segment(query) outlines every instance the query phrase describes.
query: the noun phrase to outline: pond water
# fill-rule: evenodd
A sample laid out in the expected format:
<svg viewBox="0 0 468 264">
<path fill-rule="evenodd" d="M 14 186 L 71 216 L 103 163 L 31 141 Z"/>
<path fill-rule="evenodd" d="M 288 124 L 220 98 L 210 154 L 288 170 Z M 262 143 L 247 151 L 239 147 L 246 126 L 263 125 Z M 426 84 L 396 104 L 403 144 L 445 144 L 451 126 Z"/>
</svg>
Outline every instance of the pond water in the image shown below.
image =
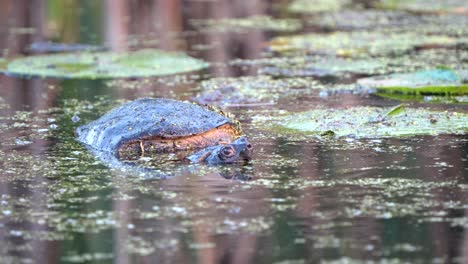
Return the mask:
<svg viewBox="0 0 468 264">
<path fill-rule="evenodd" d="M 419 1 L 390 10 L 369 1 L 294 1 L 239 1 L 194 0 L 190 1 L 50 1 L 4 1 L 0 3 L 0 54 L 5 60 L 51 51 L 79 51 L 90 46 L 52 45 L 46 41 L 85 44 L 116 51 L 156 48 L 168 51 L 179 51 L 210 63 L 209 68 L 184 74 L 147 78 L 105 79 L 70 79 L 23 77 L 11 74 L 0 74 L 0 263 L 374 263 L 468 263 L 468 139 L 466 135 L 427 135 L 400 137 L 357 137 L 323 138 L 306 133 L 278 130 L 268 124 L 277 116 L 320 108 L 345 109 L 356 106 L 391 107 L 402 102 L 354 86 L 356 79 L 379 74 L 407 72 L 444 66 L 456 69 L 468 69 L 467 8 L 465 1 L 432 1 L 430 6 Z M 74 129 L 97 118 L 117 105 L 140 97 L 161 97 L 215 104 L 237 116 L 254 148 L 253 160 L 249 163 L 221 166 L 191 165 L 175 163 L 160 164 L 143 159 L 134 166 L 115 168 L 104 162 L 75 140 Z M 286 47 L 291 35 L 312 34 L 314 41 L 334 31 L 344 34 L 355 31 L 379 33 L 376 46 L 368 47 L 369 39 L 356 39 L 359 34 L 344 41 L 325 39 L 325 45 L 299 40 L 298 47 Z M 466 100 L 433 100 L 431 95 L 405 102 L 411 107 L 425 107 L 432 110 L 468 113 Z M 404 41 L 385 44 L 385 35 L 406 33 L 427 36 L 444 36 L 443 43 Z M 328 61 L 325 68 L 307 66 L 303 58 L 313 62 Z M 343 66 L 341 58 L 346 58 L 360 63 Z M 311 7 L 326 8 L 318 13 Z"/>
</svg>

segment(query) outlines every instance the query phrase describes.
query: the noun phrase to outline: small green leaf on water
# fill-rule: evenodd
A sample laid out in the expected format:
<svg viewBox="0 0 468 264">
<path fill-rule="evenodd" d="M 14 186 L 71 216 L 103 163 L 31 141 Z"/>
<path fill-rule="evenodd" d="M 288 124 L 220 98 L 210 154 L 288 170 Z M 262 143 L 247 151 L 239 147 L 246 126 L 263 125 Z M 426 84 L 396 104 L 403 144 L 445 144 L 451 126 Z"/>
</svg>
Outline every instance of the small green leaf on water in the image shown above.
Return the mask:
<svg viewBox="0 0 468 264">
<path fill-rule="evenodd" d="M 405 111 L 405 107 L 406 108 L 404 104 L 399 104 L 401 105 L 398 105 L 388 111 L 385 115 L 385 117 L 390 116 L 394 116 L 399 114 Z"/>
<path fill-rule="evenodd" d="M 68 53 L 25 57 L 16 59 L 8 63 L 6 70 L 9 74 L 19 75 L 49 77 L 60 78 L 85 78 L 89 79 L 104 78 L 114 78 L 145 77 L 167 75 L 199 70 L 208 66 L 208 64 L 200 60 L 192 58 L 184 54 L 147 49 L 133 52 L 121 53 L 108 52 L 88 53 Z"/>
</svg>

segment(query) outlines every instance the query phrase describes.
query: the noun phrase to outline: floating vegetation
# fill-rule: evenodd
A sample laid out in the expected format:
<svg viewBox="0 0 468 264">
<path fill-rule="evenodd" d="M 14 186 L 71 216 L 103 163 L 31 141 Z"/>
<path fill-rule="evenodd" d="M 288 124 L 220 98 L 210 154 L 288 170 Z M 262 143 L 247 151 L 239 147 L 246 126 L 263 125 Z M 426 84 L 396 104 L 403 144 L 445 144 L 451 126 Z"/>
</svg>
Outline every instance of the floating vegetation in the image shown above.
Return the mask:
<svg viewBox="0 0 468 264">
<path fill-rule="evenodd" d="M 350 5 L 351 1 L 349 0 L 295 0 L 288 6 L 288 10 L 292 12 L 301 13 L 308 13 L 329 12 L 341 10 L 344 7 Z"/>
<path fill-rule="evenodd" d="M 411 32 L 418 32 L 421 34 L 438 34 L 454 36 L 465 36 L 468 32 L 466 28 L 468 25 L 468 17 L 465 15 L 449 14 L 451 15 L 433 15 L 419 16 L 406 11 L 390 10 L 363 9 L 365 10 L 344 10 L 339 12 L 327 13 L 323 13 L 310 18 L 307 22 L 307 24 L 320 27 L 325 30 L 352 30 L 387 29 L 409 30 Z M 461 27 L 459 25 L 466 25 Z"/>
<path fill-rule="evenodd" d="M 468 5 L 467 1 L 461 0 L 448 0 L 444 1 L 430 0 L 379 0 L 377 5 L 382 8 L 392 9 L 405 10 L 413 12 L 432 13 L 457 13 L 464 14 L 468 13 Z"/>
<path fill-rule="evenodd" d="M 303 56 L 299 57 L 294 57 L 287 61 L 283 61 L 283 63 L 272 63 L 271 65 L 260 68 L 259 72 L 265 74 L 277 76 L 313 76 L 317 77 L 330 76 L 341 76 L 349 73 L 354 74 L 362 74 L 369 75 L 382 72 L 386 67 L 385 60 L 373 59 L 356 59 L 332 57 L 310 56 Z"/>
<path fill-rule="evenodd" d="M 98 53 L 75 53 L 34 56 L 16 59 L 10 62 L 7 66 L 6 73 L 14 75 L 19 75 L 64 78 L 90 78 L 88 79 L 107 78 L 142 77 L 167 75 L 199 70 L 205 68 L 208 64 L 200 60 L 192 58 L 184 54 L 167 52 L 156 50 L 147 49 L 133 52 L 123 53 L 102 52 Z"/>
<path fill-rule="evenodd" d="M 213 104 L 227 106 L 257 105 L 274 104 L 279 99 L 285 97 L 291 97 L 307 93 L 312 88 L 319 83 L 309 79 L 299 78 L 295 78 L 276 80 L 268 76 L 248 76 L 237 78 L 214 78 L 203 82 L 199 85 L 202 92 L 192 99 L 203 104 Z"/>
<path fill-rule="evenodd" d="M 313 135 L 322 136 L 368 138 L 391 137 L 401 137 L 419 135 L 460 134 L 465 134 L 468 130 L 468 115 L 463 113 L 453 112 L 441 112 L 433 111 L 421 108 L 406 108 L 395 115 L 387 113 L 393 109 L 370 107 L 355 107 L 347 109 L 317 109 L 299 113 L 286 115 L 275 118 L 269 122 L 270 126 L 276 125 L 294 131 L 304 132 Z"/>
<path fill-rule="evenodd" d="M 468 104 L 468 95 L 457 96 L 445 95 L 421 95 L 413 94 L 391 93 L 377 93 L 378 96 L 395 100 L 404 101 L 414 101 L 423 103 L 444 104 Z"/>
<path fill-rule="evenodd" d="M 355 32 L 339 32 L 324 34 L 309 34 L 281 37 L 276 37 L 270 43 L 271 50 L 280 52 L 297 50 L 320 54 L 338 55 L 343 56 L 374 55 L 401 54 L 416 48 L 451 47 L 466 40 L 440 35 L 425 35 L 409 32 L 401 33 L 380 31 L 376 32 L 358 31 Z"/>
<path fill-rule="evenodd" d="M 191 20 L 191 23 L 198 29 L 202 31 L 206 30 L 206 31 L 229 32 L 233 31 L 240 32 L 252 29 L 266 30 L 275 31 L 294 31 L 302 29 L 302 25 L 299 20 L 295 19 L 276 19 L 269 16 L 258 15 L 249 17 L 241 18 L 211 19 L 195 20 Z"/>
<path fill-rule="evenodd" d="M 367 10 L 345 10 L 338 12 L 325 13 L 315 16 L 308 20 L 308 24 L 320 26 L 325 29 L 354 30 L 373 29 L 377 28 L 398 27 L 412 25 L 420 23 L 424 18 L 412 15 L 409 13 L 401 11 L 390 11 L 369 9 Z"/>
<path fill-rule="evenodd" d="M 360 79 L 356 82 L 358 86 L 366 88 L 373 88 L 380 92 L 385 93 L 423 94 L 450 94 L 459 95 L 468 94 L 468 84 L 462 83 L 462 79 L 455 70 L 441 69 L 434 69 L 436 70 L 431 70 L 408 73 L 385 75 Z"/>
</svg>

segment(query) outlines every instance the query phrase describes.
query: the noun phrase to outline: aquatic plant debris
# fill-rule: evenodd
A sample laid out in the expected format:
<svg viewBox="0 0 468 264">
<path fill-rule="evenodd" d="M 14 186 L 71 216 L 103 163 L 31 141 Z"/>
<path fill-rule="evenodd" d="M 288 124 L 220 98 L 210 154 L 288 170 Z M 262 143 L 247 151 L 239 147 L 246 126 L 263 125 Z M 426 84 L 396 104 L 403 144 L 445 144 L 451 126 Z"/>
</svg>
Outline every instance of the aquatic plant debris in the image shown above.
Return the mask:
<svg viewBox="0 0 468 264">
<path fill-rule="evenodd" d="M 193 99 L 198 102 L 204 104 L 213 104 L 226 106 L 233 105 L 241 106 L 245 105 L 274 104 L 278 99 L 289 96 L 293 96 L 303 94 L 310 92 L 310 87 L 319 82 L 305 78 L 287 78 L 279 80 L 275 80 L 269 76 L 260 75 L 258 76 L 250 76 L 235 78 L 225 77 L 215 78 L 201 82 L 200 86 L 201 92 L 196 95 Z"/>
<path fill-rule="evenodd" d="M 203 69 L 209 64 L 181 53 L 174 53 L 151 49 L 138 50 L 140 51 L 121 53 L 108 52 L 88 53 L 70 53 L 47 55 L 34 56 L 15 59 L 8 64 L 6 70 L 7 74 L 17 75 L 64 78 L 85 78 L 89 79 L 108 78 L 143 77 L 167 75 L 188 72 Z"/>
<path fill-rule="evenodd" d="M 432 70 L 419 71 L 411 73 L 402 73 L 378 76 L 359 79 L 357 82 L 357 86 L 365 88 L 373 88 L 382 93 L 393 93 L 416 94 L 452 94 L 459 95 L 468 94 L 468 83 L 463 83 L 463 79 L 455 70 L 445 69 L 434 69 Z M 459 72 L 463 74 L 464 70 Z"/>
<path fill-rule="evenodd" d="M 455 13 L 464 14 L 468 13 L 468 2 L 464 0 L 447 0 L 443 1 L 431 0 L 381 0 L 377 2 L 377 6 L 381 8 L 392 9 L 405 10 L 413 12 L 432 13 Z"/>
<path fill-rule="evenodd" d="M 400 108 L 355 107 L 347 109 L 316 109 L 305 112 L 286 115 L 280 117 L 272 123 L 284 128 L 309 133 L 313 135 L 321 135 L 326 132 L 332 131 L 338 137 L 376 138 L 383 137 L 397 137 L 419 135 L 458 134 L 466 134 L 468 131 L 468 114 L 456 112 L 443 112 L 433 111 L 422 108 Z"/>
<path fill-rule="evenodd" d="M 448 47 L 452 47 L 459 43 L 467 42 L 463 37 L 459 39 L 443 35 L 426 35 L 418 33 L 408 32 L 402 33 L 382 30 L 374 32 L 363 31 L 343 32 L 326 33 L 322 34 L 313 33 L 289 36 L 284 36 L 273 38 L 270 42 L 270 48 L 274 51 L 280 52 L 291 51 L 305 51 L 311 53 L 345 56 L 374 55 L 401 54 L 416 48 Z"/>
<path fill-rule="evenodd" d="M 351 1 L 349 0 L 295 0 L 288 6 L 288 10 L 292 12 L 299 13 L 310 13 L 329 12 L 341 10 L 344 6 L 350 5 Z"/>
<path fill-rule="evenodd" d="M 259 69 L 260 73 L 276 76 L 312 76 L 316 77 L 331 76 L 340 76 L 348 73 L 355 74 L 373 74 L 381 72 L 385 69 L 386 64 L 385 60 L 373 59 L 356 59 L 322 56 L 301 56 L 299 57 L 293 57 L 283 62 L 278 62 L 274 61 L 266 66 Z"/>
<path fill-rule="evenodd" d="M 300 30 L 303 27 L 299 20 L 295 19 L 278 19 L 263 15 L 254 16 L 239 18 L 211 19 L 196 19 L 190 21 L 196 28 L 202 31 L 206 30 L 207 31 L 228 32 L 229 31 L 239 32 L 254 29 L 267 30 L 283 32 Z"/>
</svg>

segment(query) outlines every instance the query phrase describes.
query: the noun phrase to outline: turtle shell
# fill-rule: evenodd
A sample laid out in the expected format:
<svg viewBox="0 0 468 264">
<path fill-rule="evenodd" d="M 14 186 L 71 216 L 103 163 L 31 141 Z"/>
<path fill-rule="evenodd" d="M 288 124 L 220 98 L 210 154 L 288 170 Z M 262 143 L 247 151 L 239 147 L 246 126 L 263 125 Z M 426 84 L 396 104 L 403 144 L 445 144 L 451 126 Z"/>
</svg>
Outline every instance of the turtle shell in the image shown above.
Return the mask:
<svg viewBox="0 0 468 264">
<path fill-rule="evenodd" d="M 115 153 L 122 144 L 138 139 L 157 137 L 168 139 L 174 139 L 184 137 L 188 137 L 199 134 L 229 123 L 234 123 L 234 121 L 219 113 L 205 108 L 195 104 L 168 99 L 158 98 L 143 98 L 125 104 L 110 111 L 98 119 L 86 125 L 80 126 L 77 130 L 78 140 L 96 149 L 107 151 Z"/>
</svg>

